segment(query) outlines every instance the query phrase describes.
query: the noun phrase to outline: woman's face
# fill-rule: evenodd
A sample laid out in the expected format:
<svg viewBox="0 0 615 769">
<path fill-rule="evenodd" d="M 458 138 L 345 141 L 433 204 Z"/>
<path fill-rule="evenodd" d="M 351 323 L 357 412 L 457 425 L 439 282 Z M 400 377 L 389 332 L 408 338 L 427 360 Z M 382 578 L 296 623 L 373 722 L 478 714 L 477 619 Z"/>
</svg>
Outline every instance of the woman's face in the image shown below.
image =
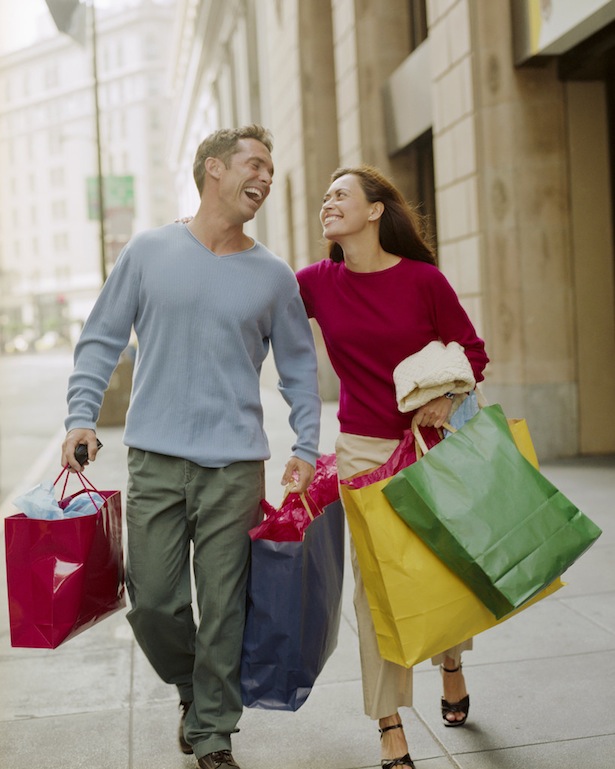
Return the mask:
<svg viewBox="0 0 615 769">
<path fill-rule="evenodd" d="M 347 174 L 335 180 L 324 195 L 320 216 L 324 237 L 335 242 L 340 238 L 362 232 L 373 219 L 374 205 L 368 202 L 358 177 L 352 174 Z"/>
</svg>

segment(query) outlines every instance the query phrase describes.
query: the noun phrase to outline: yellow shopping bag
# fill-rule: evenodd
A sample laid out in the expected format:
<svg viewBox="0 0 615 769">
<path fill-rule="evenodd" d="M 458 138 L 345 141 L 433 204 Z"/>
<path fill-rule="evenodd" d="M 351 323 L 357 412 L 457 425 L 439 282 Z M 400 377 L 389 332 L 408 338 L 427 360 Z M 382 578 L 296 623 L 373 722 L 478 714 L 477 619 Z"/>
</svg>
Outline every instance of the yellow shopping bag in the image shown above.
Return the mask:
<svg viewBox="0 0 615 769">
<path fill-rule="evenodd" d="M 436 556 L 395 512 L 382 492 L 389 480 L 376 471 L 377 482 L 362 485 L 370 476 L 341 481 L 341 494 L 358 559 L 376 633 L 380 653 L 383 658 L 400 665 L 410 667 L 503 622 L 559 589 L 563 584 L 559 579 L 513 612 L 498 620 L 463 582 Z"/>
<path fill-rule="evenodd" d="M 508 418 L 507 421 L 515 443 L 521 454 L 537 469 L 539 469 L 539 465 L 535 449 L 531 437 L 527 423 L 525 419 L 518 419 Z"/>
</svg>

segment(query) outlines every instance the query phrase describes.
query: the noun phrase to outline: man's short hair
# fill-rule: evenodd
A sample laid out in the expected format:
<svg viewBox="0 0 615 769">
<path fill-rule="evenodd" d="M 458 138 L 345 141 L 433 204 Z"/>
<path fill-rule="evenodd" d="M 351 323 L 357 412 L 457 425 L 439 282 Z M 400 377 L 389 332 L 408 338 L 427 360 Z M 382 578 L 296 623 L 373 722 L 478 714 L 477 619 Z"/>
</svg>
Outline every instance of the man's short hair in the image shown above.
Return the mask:
<svg viewBox="0 0 615 769">
<path fill-rule="evenodd" d="M 243 139 L 255 139 L 261 142 L 271 153 L 273 146 L 273 138 L 271 132 L 260 125 L 254 124 L 233 129 L 224 128 L 216 131 L 204 139 L 199 146 L 196 153 L 193 166 L 193 175 L 200 196 L 203 189 L 205 178 L 205 162 L 208 157 L 215 157 L 223 161 L 224 165 L 228 168 L 231 156 L 237 152 L 237 143 Z"/>
</svg>

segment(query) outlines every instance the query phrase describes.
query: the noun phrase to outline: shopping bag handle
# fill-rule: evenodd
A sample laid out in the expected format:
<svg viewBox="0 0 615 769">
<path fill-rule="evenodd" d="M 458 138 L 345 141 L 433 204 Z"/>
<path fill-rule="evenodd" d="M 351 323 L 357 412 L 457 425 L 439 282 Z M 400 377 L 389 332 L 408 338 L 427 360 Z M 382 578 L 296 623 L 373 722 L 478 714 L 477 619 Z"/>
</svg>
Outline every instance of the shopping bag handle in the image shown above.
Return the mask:
<svg viewBox="0 0 615 769">
<path fill-rule="evenodd" d="M 306 494 L 314 505 L 316 509 L 320 511 L 321 510 L 307 491 L 298 494 L 299 497 L 311 521 L 314 521 L 314 516 L 307 501 Z M 296 493 L 292 491 L 291 484 L 288 484 L 285 488 L 285 490 L 282 501 L 280 504 L 280 508 L 290 493 Z"/>
<path fill-rule="evenodd" d="M 426 454 L 429 450 L 422 436 L 418 427 L 415 423 L 413 418 L 411 425 L 412 432 L 415 439 L 417 460 Z M 476 385 L 474 389 L 476 395 L 478 408 L 481 409 L 488 406 L 488 401 L 480 388 Z M 451 433 L 457 432 L 457 429 L 453 427 L 450 423 L 444 422 L 442 427 Z"/>
<path fill-rule="evenodd" d="M 307 491 L 299 494 L 300 499 L 310 519 L 310 521 L 314 521 L 314 516 L 307 501 L 306 497 Z M 311 499 L 315 506 L 318 510 L 317 504 L 313 502 L 313 500 L 310 495 L 310 501 Z"/>
<path fill-rule="evenodd" d="M 415 447 L 417 460 L 426 454 L 429 450 L 418 426 L 413 419 L 411 425 L 411 429 L 415 439 Z M 481 389 L 477 386 L 475 386 L 474 391 L 475 392 L 479 409 L 483 409 L 489 405 L 487 400 Z M 457 429 L 447 422 L 444 422 L 442 427 L 451 433 L 457 432 Z"/>
<path fill-rule="evenodd" d="M 85 477 L 82 473 L 76 471 L 76 474 L 94 506 L 98 512 L 99 507 L 93 498 L 91 492 L 92 491 L 100 495 L 100 493 L 90 480 Z M 60 497 L 60 500 L 64 498 L 70 474 L 68 464 L 61 471 L 53 483 L 54 488 L 63 475 L 66 475 Z"/>
<path fill-rule="evenodd" d="M 418 425 L 413 417 L 411 424 L 411 428 L 415 439 L 415 450 L 417 461 L 428 453 L 429 449 L 421 433 Z M 451 433 L 458 432 L 449 422 L 444 422 L 442 427 Z"/>
</svg>

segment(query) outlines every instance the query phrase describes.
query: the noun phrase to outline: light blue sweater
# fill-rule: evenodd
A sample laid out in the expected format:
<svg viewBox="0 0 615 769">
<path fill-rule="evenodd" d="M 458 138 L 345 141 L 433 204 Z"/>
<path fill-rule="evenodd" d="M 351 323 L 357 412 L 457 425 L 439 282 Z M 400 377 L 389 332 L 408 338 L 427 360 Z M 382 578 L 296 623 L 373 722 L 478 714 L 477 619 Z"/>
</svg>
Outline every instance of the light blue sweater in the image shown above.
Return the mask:
<svg viewBox="0 0 615 769">
<path fill-rule="evenodd" d="M 127 347 L 133 325 L 139 342 L 130 407 L 127 414 L 124 441 L 127 446 L 190 460 L 204 467 L 222 467 L 237 461 L 267 459 L 271 455 L 264 430 L 259 381 L 262 364 L 271 345 L 279 377 L 279 388 L 290 409 L 289 422 L 297 437 L 292 454 L 315 465 L 318 454 L 320 408 L 313 337 L 294 274 L 288 265 L 258 242 L 246 251 L 219 257 L 198 241 L 184 224 L 171 224 L 136 235 L 124 249 L 105 284 L 79 339 L 75 352 L 75 369 L 69 380 L 67 428 L 95 428 L 104 393 L 122 351 Z"/>
</svg>

